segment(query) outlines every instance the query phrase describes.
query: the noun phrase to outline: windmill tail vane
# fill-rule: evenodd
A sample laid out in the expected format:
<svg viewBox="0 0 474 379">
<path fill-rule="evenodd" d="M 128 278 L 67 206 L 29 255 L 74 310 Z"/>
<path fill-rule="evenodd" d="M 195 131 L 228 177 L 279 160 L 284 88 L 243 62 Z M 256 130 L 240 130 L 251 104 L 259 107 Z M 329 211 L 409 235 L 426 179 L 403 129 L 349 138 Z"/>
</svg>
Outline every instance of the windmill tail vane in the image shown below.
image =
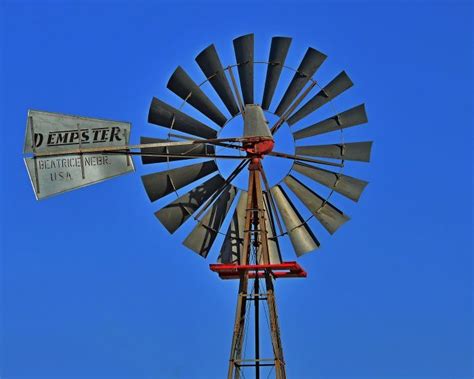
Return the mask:
<svg viewBox="0 0 474 379">
<path fill-rule="evenodd" d="M 349 220 L 349 216 L 335 206 L 332 199 L 342 196 L 357 203 L 368 182 L 342 173 L 348 162 L 370 162 L 372 141 L 345 142 L 342 135 L 345 129 L 364 124 L 368 121 L 364 103 L 318 121 L 307 121 L 321 107 L 329 107 L 333 100 L 352 87 L 353 83 L 344 70 L 321 87 L 313 77 L 328 56 L 310 46 L 295 69 L 285 65 L 292 41 L 290 37 L 272 37 L 267 59 L 259 61 L 254 56 L 254 34 L 247 34 L 233 40 L 235 63 L 224 67 L 215 46 L 211 44 L 198 54 L 195 60 L 204 76 L 204 81 L 195 82 L 181 66 L 176 67 L 166 86 L 184 102 L 177 108 L 155 97 L 150 104 L 148 122 L 168 130 L 168 138 L 141 136 L 139 144 L 130 144 L 131 123 L 29 110 L 24 148 L 25 162 L 37 200 L 135 171 L 132 156 L 139 155 L 143 165 L 167 166 L 156 172 L 144 174 L 141 179 L 147 195 L 152 203 L 174 193 L 177 197 L 155 212 L 155 216 L 171 235 L 192 218 L 197 222 L 182 243 L 188 248 L 206 259 L 220 234 L 223 238 L 216 263 L 209 266 L 222 279 L 236 279 L 240 283 L 227 378 L 240 378 L 250 367 L 258 378 L 264 369 L 271 369 L 277 378 L 287 378 L 278 320 L 274 289 L 274 280 L 282 278 L 303 278 L 308 275 L 297 262 L 284 260 L 280 245 L 281 237 L 288 237 L 297 257 L 319 249 L 320 243 L 308 220 L 315 219 L 330 235 Z M 262 160 L 267 156 L 291 162 L 291 170 L 276 184 L 270 185 Z M 260 308 L 268 309 L 272 357 L 260 357 Z M 252 358 L 246 358 L 243 343 L 250 316 L 249 305 L 254 309 L 254 347 Z M 274 137 L 283 127 L 289 128 L 293 139 L 285 142 L 294 146 L 294 153 L 281 151 Z M 254 90 L 255 67 L 260 64 L 267 68 L 260 103 Z M 220 133 L 235 119 L 241 119 L 243 131 L 225 139 Z M 229 175 L 223 175 L 217 163 L 222 160 L 236 164 Z M 235 183 L 237 175 L 248 171 L 248 181 L 245 189 L 240 189 Z M 311 142 L 326 135 L 340 138 L 333 143 L 315 144 Z M 204 117 L 197 119 L 184 112 L 184 105 L 192 107 Z M 282 70 L 289 70 L 292 77 L 287 85 L 283 79 Z M 281 100 L 273 101 L 278 88 L 284 88 Z M 204 88 L 217 95 L 218 104 L 210 99 Z M 304 218 L 301 209 L 311 216 Z M 184 165 L 172 166 L 181 160 Z M 187 192 L 181 190 L 194 184 Z M 276 120 L 270 125 L 269 116 Z M 227 231 L 223 226 L 228 221 Z"/>
</svg>

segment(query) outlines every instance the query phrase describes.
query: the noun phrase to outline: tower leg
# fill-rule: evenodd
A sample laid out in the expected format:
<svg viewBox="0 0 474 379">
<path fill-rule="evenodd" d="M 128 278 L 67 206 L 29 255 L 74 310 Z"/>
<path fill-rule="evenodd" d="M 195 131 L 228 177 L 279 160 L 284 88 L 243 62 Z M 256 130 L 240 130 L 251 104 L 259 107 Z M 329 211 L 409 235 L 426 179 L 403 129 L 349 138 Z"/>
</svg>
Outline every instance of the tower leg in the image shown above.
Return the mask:
<svg viewBox="0 0 474 379">
<path fill-rule="evenodd" d="M 255 326 L 255 331 L 254 329 L 255 335 L 254 334 L 255 342 L 255 366 L 256 370 L 255 377 L 256 379 L 260 379 L 260 349 L 259 342 L 260 344 L 259 338 L 260 340 L 259 331 L 259 304 L 260 300 L 259 295 L 259 280 L 257 275 L 254 281 L 254 294 Z"/>
<path fill-rule="evenodd" d="M 242 351 L 246 313 L 248 278 L 247 273 L 243 272 L 240 278 L 235 320 L 232 341 L 228 372 L 228 379 L 240 379 L 240 369 L 238 365 L 240 363 Z"/>
<path fill-rule="evenodd" d="M 275 299 L 274 290 L 273 280 L 267 272 L 265 277 L 267 292 L 267 302 L 269 311 L 269 315 L 271 332 L 272 344 L 274 353 L 275 361 L 275 370 L 277 379 L 286 379 L 286 373 L 281 340 L 280 335 L 279 323 L 277 313 L 276 303 Z"/>
<path fill-rule="evenodd" d="M 255 359 L 250 359 L 242 360 L 242 349 L 246 320 L 246 308 L 249 295 L 248 290 L 248 274 L 246 271 L 240 279 L 239 292 L 237 302 L 236 317 L 234 327 L 227 379 L 237 379 L 241 378 L 240 371 L 242 367 L 255 366 L 255 378 L 260 378 L 260 367 L 269 365 L 260 362 L 267 362 L 268 360 L 261 361 L 259 351 L 259 306 L 260 296 L 264 296 L 267 303 L 269 312 L 270 332 L 274 357 L 273 362 L 275 369 L 275 379 L 286 379 L 286 372 L 278 319 L 273 280 L 269 273 L 265 272 L 266 294 L 260 293 L 258 279 L 255 279 L 254 284 L 255 320 Z"/>
</svg>

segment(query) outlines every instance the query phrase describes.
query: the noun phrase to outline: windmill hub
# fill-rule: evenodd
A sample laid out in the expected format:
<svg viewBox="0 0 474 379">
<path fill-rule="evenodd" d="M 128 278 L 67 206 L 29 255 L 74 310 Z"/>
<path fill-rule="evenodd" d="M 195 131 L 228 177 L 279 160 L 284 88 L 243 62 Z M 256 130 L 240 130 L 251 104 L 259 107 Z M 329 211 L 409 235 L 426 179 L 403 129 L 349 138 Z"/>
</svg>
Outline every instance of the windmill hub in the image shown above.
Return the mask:
<svg viewBox="0 0 474 379">
<path fill-rule="evenodd" d="M 273 139 L 268 139 L 260 137 L 256 137 L 253 141 L 253 139 L 244 143 L 244 147 L 249 157 L 252 157 L 252 159 L 261 159 L 264 155 L 269 153 L 273 150 L 274 144 Z"/>
<path fill-rule="evenodd" d="M 258 104 L 246 104 L 243 113 L 244 125 L 244 137 L 248 139 L 244 144 L 244 147 L 249 156 L 253 157 L 253 161 L 257 161 L 265 155 L 269 153 L 273 150 L 274 144 L 273 134 L 271 132 L 268 126 L 268 122 L 264 115 L 263 109 Z"/>
</svg>

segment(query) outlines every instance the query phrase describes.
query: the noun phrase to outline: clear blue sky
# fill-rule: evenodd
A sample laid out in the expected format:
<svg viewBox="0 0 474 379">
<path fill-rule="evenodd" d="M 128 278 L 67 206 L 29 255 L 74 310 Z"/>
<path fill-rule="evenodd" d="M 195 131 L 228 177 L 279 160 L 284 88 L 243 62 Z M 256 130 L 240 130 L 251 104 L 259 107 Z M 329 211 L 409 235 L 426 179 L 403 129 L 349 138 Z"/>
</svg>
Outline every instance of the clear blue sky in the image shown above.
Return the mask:
<svg viewBox="0 0 474 379">
<path fill-rule="evenodd" d="M 141 135 L 158 135 L 158 129 L 147 124 L 148 105 L 155 94 L 177 106 L 179 100 L 164 88 L 176 65 L 182 65 L 196 77 L 199 72 L 193 57 L 211 42 L 216 43 L 224 63 L 233 62 L 232 38 L 254 31 L 258 57 L 266 58 L 272 35 L 292 35 L 291 63 L 295 67 L 309 45 L 330 56 L 320 74 L 323 82 L 344 68 L 357 85 L 337 103 L 340 109 L 366 101 L 370 123 L 353 132 L 354 140 L 375 139 L 372 164 L 350 171 L 371 182 L 358 205 L 342 203 L 353 219 L 332 237 L 322 236 L 323 248 L 299 261 L 309 273 L 307 280 L 277 281 L 277 296 L 288 377 L 332 379 L 472 379 L 472 251 L 473 3 L 445 2 L 388 3 L 362 2 L 304 3 L 286 2 L 153 4 L 145 2 L 44 2 L 2 1 L 0 6 L 1 48 L 0 98 L 1 164 L 1 238 L 2 332 L 1 377 L 10 379 L 91 378 L 223 378 L 226 372 L 235 306 L 236 282 L 222 282 L 207 268 L 216 255 L 205 261 L 180 245 L 185 232 L 172 239 L 152 215 L 159 205 L 150 203 L 141 185 L 140 174 L 151 172 L 136 160 L 137 173 L 40 202 L 35 200 L 22 159 L 27 108 L 130 121 L 135 143 Z M 289 245 L 284 257 L 294 259 Z"/>
</svg>

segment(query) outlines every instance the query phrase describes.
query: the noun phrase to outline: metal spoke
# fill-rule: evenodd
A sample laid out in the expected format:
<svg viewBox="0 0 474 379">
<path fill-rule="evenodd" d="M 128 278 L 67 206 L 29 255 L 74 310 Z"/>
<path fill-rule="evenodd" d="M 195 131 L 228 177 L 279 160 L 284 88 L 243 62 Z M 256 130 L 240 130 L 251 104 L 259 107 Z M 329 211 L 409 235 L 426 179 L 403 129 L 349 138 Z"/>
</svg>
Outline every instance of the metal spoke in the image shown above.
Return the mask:
<svg viewBox="0 0 474 379">
<path fill-rule="evenodd" d="M 317 85 L 317 82 L 313 81 L 311 83 L 303 92 L 294 102 L 289 108 L 287 111 L 285 111 L 279 119 L 271 129 L 272 134 L 275 135 L 278 130 L 283 124 L 290 116 L 296 108 L 313 88 Z"/>
<path fill-rule="evenodd" d="M 194 159 L 199 158 L 220 159 L 246 159 L 246 156 L 229 155 L 209 154 L 173 154 L 151 153 L 138 152 L 122 151 L 115 151 L 113 152 L 106 152 L 103 154 L 117 154 L 137 156 L 161 157 L 176 158 L 185 158 Z M 57 155 L 62 155 L 61 153 Z"/>
<path fill-rule="evenodd" d="M 117 151 L 136 149 L 140 149 L 160 147 L 185 146 L 189 145 L 206 144 L 216 145 L 240 149 L 244 149 L 240 146 L 228 144 L 227 142 L 247 142 L 247 138 L 238 137 L 238 138 L 208 139 L 181 141 L 176 141 L 152 143 L 120 146 L 110 146 L 94 148 L 83 148 L 60 151 L 36 152 L 35 156 L 39 157 L 61 155 L 72 155 L 90 153 L 103 153 Z"/>
<path fill-rule="evenodd" d="M 277 157 L 284 158 L 301 161 L 313 163 L 325 165 L 339 167 L 344 167 L 344 163 L 338 163 L 332 162 L 316 159 L 309 158 L 297 155 L 294 155 L 283 153 L 273 151 L 268 154 L 268 155 Z"/>
<path fill-rule="evenodd" d="M 250 160 L 251 159 L 247 159 L 247 160 L 240 162 L 239 164 L 229 176 L 225 181 L 221 188 L 216 191 L 206 202 L 199 212 L 198 212 L 194 218 L 197 220 L 206 210 L 212 203 L 230 184 L 235 177 L 249 164 Z"/>
<path fill-rule="evenodd" d="M 279 230 L 280 235 L 284 234 L 282 226 L 281 221 L 276 211 L 276 207 L 272 193 L 271 193 L 269 184 L 262 163 L 262 168 L 261 173 L 260 171 L 263 180 L 267 195 L 268 195 L 269 201 L 268 200 L 271 209 L 268 210 L 269 214 L 269 219 L 271 216 L 273 212 L 274 217 L 275 216 Z"/>
</svg>

